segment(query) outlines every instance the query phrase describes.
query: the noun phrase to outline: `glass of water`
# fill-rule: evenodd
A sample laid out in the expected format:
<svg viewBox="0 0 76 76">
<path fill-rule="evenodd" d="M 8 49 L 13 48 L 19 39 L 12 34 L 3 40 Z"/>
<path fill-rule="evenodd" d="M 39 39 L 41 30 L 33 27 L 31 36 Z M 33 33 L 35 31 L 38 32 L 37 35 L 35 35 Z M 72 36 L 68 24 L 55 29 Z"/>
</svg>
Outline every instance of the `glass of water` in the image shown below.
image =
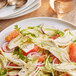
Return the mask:
<svg viewBox="0 0 76 76">
<path fill-rule="evenodd" d="M 57 13 L 65 13 L 69 12 L 74 9 L 75 4 L 75 0 L 50 0 L 50 4 L 53 10 Z"/>
</svg>

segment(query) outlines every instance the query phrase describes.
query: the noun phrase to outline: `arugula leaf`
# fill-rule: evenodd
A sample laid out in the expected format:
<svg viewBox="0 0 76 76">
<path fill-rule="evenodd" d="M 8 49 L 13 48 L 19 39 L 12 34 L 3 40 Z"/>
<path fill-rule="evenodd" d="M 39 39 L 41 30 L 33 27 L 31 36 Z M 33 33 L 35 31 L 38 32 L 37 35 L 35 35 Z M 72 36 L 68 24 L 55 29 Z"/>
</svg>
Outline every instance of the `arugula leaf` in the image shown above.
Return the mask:
<svg viewBox="0 0 76 76">
<path fill-rule="evenodd" d="M 22 50 L 18 47 L 16 47 L 13 54 L 17 54 L 21 60 L 25 60 L 25 56 L 23 54 Z"/>
</svg>

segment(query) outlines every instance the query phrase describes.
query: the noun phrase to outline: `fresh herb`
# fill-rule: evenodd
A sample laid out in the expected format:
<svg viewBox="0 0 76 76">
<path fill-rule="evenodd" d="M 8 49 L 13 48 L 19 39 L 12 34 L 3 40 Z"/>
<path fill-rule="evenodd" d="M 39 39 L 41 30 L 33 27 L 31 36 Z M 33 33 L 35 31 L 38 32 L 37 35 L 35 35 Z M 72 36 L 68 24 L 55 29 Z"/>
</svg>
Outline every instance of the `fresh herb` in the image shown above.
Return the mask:
<svg viewBox="0 0 76 76">
<path fill-rule="evenodd" d="M 69 30 L 69 34 L 73 36 L 73 35 Z"/>
<path fill-rule="evenodd" d="M 9 71 L 2 69 L 0 69 L 0 76 L 6 75 L 5 74 Z"/>
<path fill-rule="evenodd" d="M 1 67 L 0 72 L 0 76 L 2 76 L 6 74 L 7 74 L 8 70 L 9 71 L 13 69 L 2 69 Z"/>
<path fill-rule="evenodd" d="M 54 37 L 55 35 L 59 35 L 64 36 L 65 33 L 63 31 L 55 29 L 45 28 L 47 30 L 56 32 L 54 33 Z"/>
<path fill-rule="evenodd" d="M 47 70 L 51 70 L 49 60 L 49 56 L 48 56 L 45 62 L 45 66 Z"/>
<path fill-rule="evenodd" d="M 13 53 L 18 55 L 20 59 L 25 60 L 25 56 L 23 54 L 22 50 L 18 47 L 16 47 L 14 51 L 15 52 Z"/>
<path fill-rule="evenodd" d="M 28 27 L 28 29 L 34 29 L 35 28 L 35 26 L 31 27 Z M 42 24 L 41 24 L 37 26 L 36 27 L 38 28 L 40 28 Z"/>
<path fill-rule="evenodd" d="M 25 29 L 24 29 L 20 31 L 21 34 L 25 31 L 27 30 Z"/>
<path fill-rule="evenodd" d="M 33 39 L 29 38 L 26 40 L 32 42 L 32 40 Z"/>
<path fill-rule="evenodd" d="M 55 34 L 53 35 L 60 35 L 64 36 L 64 32 L 63 32 L 59 30 L 55 30 Z"/>
<path fill-rule="evenodd" d="M 24 36 L 29 35 L 33 36 L 31 37 L 36 37 L 36 35 L 32 33 L 25 33 Z"/>
<path fill-rule="evenodd" d="M 18 25 L 15 25 L 15 29 L 20 30 L 20 26 L 19 28 Z"/>
<path fill-rule="evenodd" d="M 76 40 L 72 41 L 75 42 L 76 42 Z"/>
<path fill-rule="evenodd" d="M 45 52 L 48 56 L 50 53 L 47 49 Z"/>
<path fill-rule="evenodd" d="M 31 38 L 27 38 L 27 42 L 32 42 L 32 39 Z M 22 45 L 26 42 L 23 40 L 21 40 L 22 44 L 20 45 Z"/>
<path fill-rule="evenodd" d="M 36 27 L 28 27 L 28 29 L 34 29 Z"/>
<path fill-rule="evenodd" d="M 49 60 L 50 63 L 52 63 L 53 59 L 53 57 L 50 57 Z"/>
<path fill-rule="evenodd" d="M 19 28 L 18 27 L 18 25 L 15 25 L 15 29 Z"/>
</svg>

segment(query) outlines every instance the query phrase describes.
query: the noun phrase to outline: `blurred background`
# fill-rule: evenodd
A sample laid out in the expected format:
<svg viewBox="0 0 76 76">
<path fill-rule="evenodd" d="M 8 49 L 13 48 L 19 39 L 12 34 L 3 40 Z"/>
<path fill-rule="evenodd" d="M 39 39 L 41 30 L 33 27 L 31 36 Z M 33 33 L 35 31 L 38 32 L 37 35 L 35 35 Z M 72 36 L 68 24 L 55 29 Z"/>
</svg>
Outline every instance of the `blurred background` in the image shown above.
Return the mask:
<svg viewBox="0 0 76 76">
<path fill-rule="evenodd" d="M 23 20 L 28 18 L 37 17 L 55 17 L 61 19 L 66 20 L 75 24 L 76 24 L 76 7 L 75 9 L 76 5 L 76 0 L 40 0 L 40 4 L 41 4 L 38 9 L 35 10 L 25 15 L 20 16 L 15 18 L 9 19 L 3 19 L 3 21 L 0 17 L 0 31 L 1 31 L 8 26 L 18 21 Z"/>
</svg>

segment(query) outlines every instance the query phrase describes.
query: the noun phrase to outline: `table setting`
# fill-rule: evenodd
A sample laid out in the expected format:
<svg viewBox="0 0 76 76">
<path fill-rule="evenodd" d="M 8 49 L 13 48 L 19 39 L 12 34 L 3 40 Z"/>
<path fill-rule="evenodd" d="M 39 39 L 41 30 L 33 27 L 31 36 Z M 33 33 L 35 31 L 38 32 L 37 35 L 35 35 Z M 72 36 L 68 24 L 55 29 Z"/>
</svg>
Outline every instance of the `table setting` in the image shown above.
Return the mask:
<svg viewBox="0 0 76 76">
<path fill-rule="evenodd" d="M 18 17 L 24 15 L 33 11 L 37 9 L 41 6 L 41 3 L 40 2 L 42 1 L 38 0 L 34 1 L 36 0 L 30 0 L 32 1 L 28 0 L 21 8 L 14 6 L 9 6 L 11 5 L 7 6 L 4 6 L 0 11 L 0 19 L 9 19 Z M 30 11 L 30 9 L 31 9 L 31 10 Z M 9 11 L 6 11 L 7 10 Z"/>
<path fill-rule="evenodd" d="M 76 76 L 76 0 L 0 0 L 0 76 Z"/>
</svg>

